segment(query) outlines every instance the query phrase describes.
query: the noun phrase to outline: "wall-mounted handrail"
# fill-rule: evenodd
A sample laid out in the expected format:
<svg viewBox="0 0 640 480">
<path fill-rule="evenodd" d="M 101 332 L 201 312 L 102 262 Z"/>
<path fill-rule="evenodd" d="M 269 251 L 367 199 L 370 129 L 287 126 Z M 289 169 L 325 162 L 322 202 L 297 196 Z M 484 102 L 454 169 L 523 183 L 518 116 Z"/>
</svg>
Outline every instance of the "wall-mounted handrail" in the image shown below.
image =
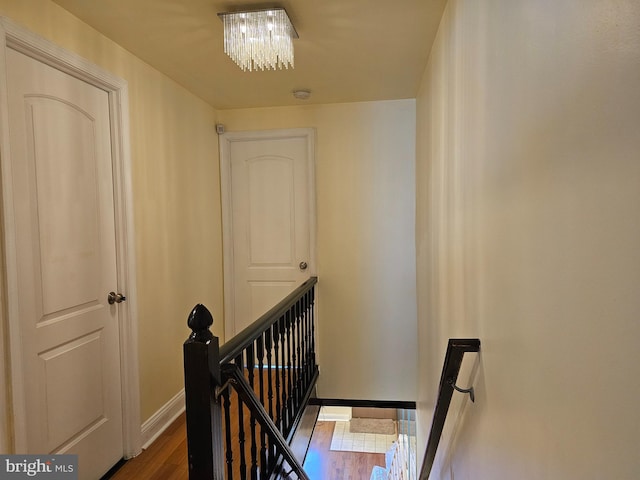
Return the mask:
<svg viewBox="0 0 640 480">
<path fill-rule="evenodd" d="M 442 433 L 456 383 L 465 352 L 478 352 L 480 349 L 480 339 L 449 339 L 441 376 L 438 395 L 430 432 L 419 478 L 421 480 L 427 480 L 433 466 L 437 449 Z M 466 393 L 473 394 L 470 388 Z"/>
</svg>

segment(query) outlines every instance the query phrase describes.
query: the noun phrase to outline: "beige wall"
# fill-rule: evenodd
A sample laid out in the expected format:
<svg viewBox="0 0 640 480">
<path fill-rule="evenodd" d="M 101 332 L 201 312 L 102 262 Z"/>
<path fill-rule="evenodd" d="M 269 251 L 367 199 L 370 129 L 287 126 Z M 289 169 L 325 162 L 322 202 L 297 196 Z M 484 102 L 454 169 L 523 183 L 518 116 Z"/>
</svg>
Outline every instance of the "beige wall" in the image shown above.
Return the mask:
<svg viewBox="0 0 640 480">
<path fill-rule="evenodd" d="M 475 377 L 476 404 L 462 403 L 458 394 L 448 421 L 451 426 L 442 442 L 433 479 L 547 479 L 636 478 L 640 469 L 639 400 L 640 270 L 640 4 L 636 1 L 568 0 L 558 1 L 450 1 L 417 99 L 417 255 L 418 275 L 420 452 L 424 446 L 448 336 L 479 336 L 483 343 Z"/>
<path fill-rule="evenodd" d="M 319 287 L 318 342 L 321 373 L 318 395 L 326 398 L 415 400 L 416 330 L 414 229 L 415 100 L 396 101 L 220 111 L 219 119 L 229 131 L 305 127 L 316 127 L 317 238 Z"/>
<path fill-rule="evenodd" d="M 72 16 L 48 0 L 0 0 L 0 13 L 46 38 L 128 81 L 130 103 L 132 173 L 135 217 L 140 348 L 141 409 L 142 422 L 147 419 L 183 388 L 182 345 L 188 334 L 186 318 L 194 303 L 201 302 L 210 307 L 215 318 L 214 333 L 223 337 L 223 310 L 218 151 L 214 110 L 172 81 Z"/>
<path fill-rule="evenodd" d="M 212 126 L 218 121 L 226 123 L 229 130 L 241 130 L 306 126 L 317 128 L 318 232 L 318 259 L 323 309 L 320 313 L 319 349 L 322 365 L 321 394 L 326 397 L 411 400 L 415 398 L 415 256 L 413 247 L 415 102 L 411 100 L 342 105 L 274 109 L 227 111 L 219 115 L 201 100 L 48 0 L 0 0 L 0 14 L 125 79 L 129 84 L 132 169 L 135 217 L 140 346 L 141 414 L 144 422 L 183 387 L 181 345 L 187 335 L 186 316 L 197 301 L 209 305 L 215 318 L 214 333 L 224 339 L 218 145 Z"/>
</svg>

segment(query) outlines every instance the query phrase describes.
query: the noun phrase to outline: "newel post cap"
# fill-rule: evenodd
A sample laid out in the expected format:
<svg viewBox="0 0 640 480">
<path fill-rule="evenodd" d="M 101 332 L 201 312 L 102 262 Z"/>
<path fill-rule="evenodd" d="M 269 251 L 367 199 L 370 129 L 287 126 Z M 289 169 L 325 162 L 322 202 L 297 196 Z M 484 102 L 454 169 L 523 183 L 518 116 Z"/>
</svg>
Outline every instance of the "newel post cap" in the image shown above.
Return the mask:
<svg viewBox="0 0 640 480">
<path fill-rule="evenodd" d="M 213 338 L 213 334 L 209 329 L 213 323 L 213 317 L 209 310 L 203 304 L 197 304 L 193 309 L 189 315 L 187 322 L 188 326 L 192 331 L 188 341 L 207 343 Z"/>
</svg>

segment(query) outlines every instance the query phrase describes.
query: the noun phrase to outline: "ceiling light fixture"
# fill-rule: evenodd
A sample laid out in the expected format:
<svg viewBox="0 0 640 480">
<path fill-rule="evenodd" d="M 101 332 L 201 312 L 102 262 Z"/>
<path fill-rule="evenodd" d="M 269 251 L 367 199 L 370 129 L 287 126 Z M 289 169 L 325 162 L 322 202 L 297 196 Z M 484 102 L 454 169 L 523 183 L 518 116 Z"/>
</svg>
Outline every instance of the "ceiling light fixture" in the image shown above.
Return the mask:
<svg viewBox="0 0 640 480">
<path fill-rule="evenodd" d="M 299 37 L 284 8 L 271 8 L 269 9 L 219 13 L 224 25 L 224 51 L 243 71 L 247 71 L 294 67 L 293 38 Z"/>
</svg>

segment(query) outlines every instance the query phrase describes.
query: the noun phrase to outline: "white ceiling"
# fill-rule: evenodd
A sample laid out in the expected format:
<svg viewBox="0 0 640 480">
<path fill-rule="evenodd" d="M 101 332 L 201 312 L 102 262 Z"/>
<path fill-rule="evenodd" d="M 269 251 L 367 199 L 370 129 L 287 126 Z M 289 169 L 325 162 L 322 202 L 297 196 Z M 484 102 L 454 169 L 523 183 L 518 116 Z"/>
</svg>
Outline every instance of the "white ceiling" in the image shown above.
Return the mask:
<svg viewBox="0 0 640 480">
<path fill-rule="evenodd" d="M 250 107 L 293 105 L 303 103 L 331 103 L 414 98 L 446 0 L 312 0 L 254 1 L 249 4 L 230 0 L 53 0 L 58 4 L 218 109 Z M 295 69 L 259 72 L 242 72 L 224 53 L 222 23 L 217 16 L 218 12 L 280 5 L 286 9 L 300 37 L 294 41 Z M 307 89 L 312 91 L 312 99 L 304 101 L 292 98 L 292 90 Z"/>
</svg>

